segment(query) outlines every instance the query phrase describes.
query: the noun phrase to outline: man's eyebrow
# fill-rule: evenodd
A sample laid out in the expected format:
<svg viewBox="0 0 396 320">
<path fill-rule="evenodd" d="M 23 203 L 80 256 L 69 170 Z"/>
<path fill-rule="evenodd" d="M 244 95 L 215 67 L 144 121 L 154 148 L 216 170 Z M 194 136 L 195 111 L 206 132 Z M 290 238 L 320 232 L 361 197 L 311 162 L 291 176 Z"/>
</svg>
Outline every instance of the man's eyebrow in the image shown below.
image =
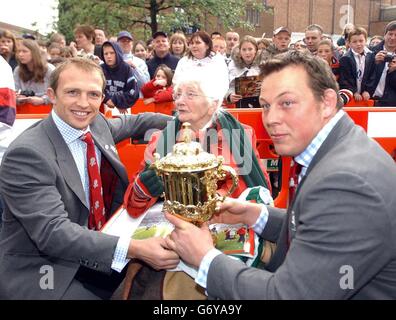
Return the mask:
<svg viewBox="0 0 396 320">
<path fill-rule="evenodd" d="M 290 91 L 285 91 L 281 93 L 276 96 L 275 99 L 277 99 L 283 96 L 288 94 L 292 94 L 292 92 Z M 263 102 L 267 102 L 265 99 L 260 96 L 259 99 L 259 100 Z"/>
</svg>

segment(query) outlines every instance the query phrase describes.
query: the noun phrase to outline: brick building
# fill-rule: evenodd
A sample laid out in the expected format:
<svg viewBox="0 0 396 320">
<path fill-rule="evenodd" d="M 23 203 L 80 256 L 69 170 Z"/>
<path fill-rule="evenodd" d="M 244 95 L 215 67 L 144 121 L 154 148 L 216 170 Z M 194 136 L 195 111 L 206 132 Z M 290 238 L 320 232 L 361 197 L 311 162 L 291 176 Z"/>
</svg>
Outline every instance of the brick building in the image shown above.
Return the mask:
<svg viewBox="0 0 396 320">
<path fill-rule="evenodd" d="M 249 34 L 260 38 L 264 32 L 267 37 L 271 37 L 274 29 L 280 26 L 286 26 L 294 33 L 303 33 L 307 26 L 314 23 L 319 24 L 324 28 L 325 33 L 335 35 L 340 35 L 345 24 L 349 22 L 367 29 L 370 36 L 377 34 L 383 35 L 384 27 L 390 20 L 396 20 L 396 0 L 261 0 L 264 5 L 269 9 L 267 12 L 255 12 L 247 7 L 245 19 L 250 20 L 255 26 L 255 31 L 236 29 L 242 35 Z M 211 32 L 216 29 L 225 32 L 221 27 L 221 22 L 217 20 L 217 27 L 208 27 L 207 30 Z"/>
<path fill-rule="evenodd" d="M 384 27 L 390 20 L 396 20 L 396 0 L 268 0 L 267 4 L 273 8 L 274 12 L 274 25 L 277 26 L 283 25 L 287 26 L 294 32 L 303 32 L 306 26 L 313 23 L 320 24 L 324 29 L 326 34 L 341 34 L 344 26 L 347 22 L 350 22 L 367 29 L 370 36 L 377 34 L 383 34 Z"/>
</svg>

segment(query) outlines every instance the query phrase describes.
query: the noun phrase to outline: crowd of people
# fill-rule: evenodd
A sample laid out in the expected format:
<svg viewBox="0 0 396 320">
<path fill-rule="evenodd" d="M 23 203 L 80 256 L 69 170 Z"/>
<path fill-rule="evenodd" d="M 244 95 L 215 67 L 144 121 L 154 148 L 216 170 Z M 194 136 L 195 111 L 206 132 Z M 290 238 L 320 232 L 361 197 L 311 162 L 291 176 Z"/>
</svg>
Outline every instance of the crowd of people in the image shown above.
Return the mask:
<svg viewBox="0 0 396 320">
<path fill-rule="evenodd" d="M 104 30 L 85 25 L 74 28 L 74 41 L 68 45 L 61 34 L 54 34 L 46 45 L 34 39 L 16 39 L 8 30 L 0 33 L 1 68 L 7 63 L 8 83 L 12 67 L 15 93 L 1 109 L 9 113 L 16 110 L 12 103 L 53 104 L 49 117 L 25 130 L 7 149 L 0 167 L 0 193 L 4 203 L 0 233 L 0 299 L 110 299 L 118 289 L 130 288 L 127 274 L 138 260 L 152 271 L 174 269 L 181 259 L 198 270 L 194 280 L 213 299 L 395 299 L 396 289 L 396 205 L 393 191 L 396 187 L 396 169 L 393 159 L 343 112 L 342 89 L 357 101 L 373 99 L 380 106 L 396 106 L 396 20 L 385 27 L 383 38 L 373 37 L 378 43 L 367 43 L 368 35 L 364 28 L 349 25 L 338 44 L 333 43 L 318 24 L 306 27 L 304 39 L 291 44 L 292 31 L 285 27 L 276 28 L 271 39 L 258 39 L 231 31 L 225 34 L 197 31 L 189 37 L 178 31 L 171 36 L 162 31 L 155 32 L 149 43 L 135 39 L 129 31 L 120 31 L 116 37 L 109 37 Z M 166 155 L 177 141 L 183 122 L 189 122 L 195 138 L 208 153 L 230 155 L 224 163 L 234 168 L 240 179 L 235 190 L 224 203 L 220 203 L 211 222 L 242 223 L 251 227 L 261 240 L 275 245 L 276 249 L 262 264 L 253 267 L 225 255 L 215 249 L 207 223 L 199 227 L 166 213 L 166 217 L 176 228 L 167 238 L 156 237 L 140 240 L 100 232 L 103 225 L 122 204 L 130 216 L 139 217 L 161 198 L 165 188 L 162 181 L 150 167 L 155 153 Z M 279 156 L 293 156 L 298 172 L 298 186 L 287 210 L 274 208 L 271 201 L 252 200 L 250 191 L 245 201 L 234 199 L 257 187 L 271 195 L 271 182 L 257 150 L 254 129 L 239 122 L 223 107 L 231 103 L 241 108 L 260 107 L 263 113 L 262 121 Z M 130 181 L 114 145 L 127 138 L 147 140 L 148 145 L 139 171 Z M 126 114 L 140 97 L 145 103 L 174 101 L 175 112 L 173 117 L 156 113 Z M 261 83 L 256 96 L 244 96 L 237 85 L 243 77 L 259 78 Z M 226 195 L 233 181 L 228 177 L 217 184 L 218 195 Z M 339 271 L 348 266 L 354 271 L 351 282 L 344 283 Z M 111 119 L 104 116 L 102 107 L 119 109 L 120 115 Z M 43 283 L 42 266 L 52 267 L 54 278 Z M 11 127 L 16 112 L 6 123 Z M 247 162 L 236 161 L 241 154 Z M 146 131 L 157 130 L 148 138 Z"/>
<path fill-rule="evenodd" d="M 385 29 L 383 36 L 372 36 L 369 42 L 367 31 L 363 28 L 348 24 L 337 42 L 333 42 L 332 37 L 326 35 L 320 25 L 315 24 L 307 26 L 304 38 L 291 43 L 292 31 L 285 27 L 280 27 L 274 30 L 272 38 L 258 38 L 247 36 L 241 38 L 237 32 L 231 31 L 222 36 L 219 32 L 214 32 L 210 35 L 203 31 L 199 31 L 189 36 L 179 31 L 169 36 L 165 32 L 157 31 L 149 41 L 136 40 L 129 31 L 121 31 L 115 36 L 108 36 L 105 30 L 85 25 L 77 26 L 74 31 L 74 40 L 67 45 L 65 38 L 62 34 L 56 33 L 51 36 L 47 43 L 30 39 L 17 39 L 9 30 L 0 31 L 0 53 L 13 69 L 19 103 L 45 104 L 49 102 L 45 94 L 48 84 L 48 77 L 56 65 L 73 56 L 83 56 L 94 60 L 106 70 L 106 78 L 109 82 L 108 89 L 120 96 L 125 95 L 122 102 L 116 103 L 110 99 L 106 105 L 111 108 L 117 107 L 123 113 L 126 108 L 133 107 L 135 100 L 127 98 L 136 91 L 139 98 L 148 99 L 146 103 L 170 101 L 168 94 L 165 98 L 153 99 L 152 91 L 171 90 L 182 73 L 201 71 L 221 74 L 224 85 L 227 89 L 224 99 L 224 104 L 235 104 L 239 107 L 258 107 L 258 97 L 243 97 L 239 92 L 235 93 L 235 79 L 241 77 L 255 76 L 259 74 L 259 66 L 276 54 L 292 50 L 298 50 L 321 57 L 330 65 L 341 89 L 350 90 L 356 102 L 372 99 L 379 106 L 395 106 L 396 90 L 394 80 L 394 72 L 396 64 L 395 53 L 396 47 L 395 43 L 396 23 L 391 21 Z M 171 86 L 152 86 L 148 96 L 144 96 L 143 86 L 154 79 L 158 69 L 162 65 L 169 67 L 174 75 Z M 117 52 L 115 65 L 109 66 L 101 47 L 110 43 Z M 131 72 L 119 71 L 124 62 L 130 66 Z"/>
</svg>

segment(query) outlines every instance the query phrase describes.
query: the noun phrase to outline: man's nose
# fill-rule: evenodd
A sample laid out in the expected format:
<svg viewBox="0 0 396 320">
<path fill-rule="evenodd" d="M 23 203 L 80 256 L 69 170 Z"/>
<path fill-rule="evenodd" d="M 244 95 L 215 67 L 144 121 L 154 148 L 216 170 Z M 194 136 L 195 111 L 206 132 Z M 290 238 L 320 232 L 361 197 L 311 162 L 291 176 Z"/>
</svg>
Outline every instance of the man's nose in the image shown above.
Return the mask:
<svg viewBox="0 0 396 320">
<path fill-rule="evenodd" d="M 263 122 L 270 126 L 281 122 L 281 115 L 279 111 L 276 107 L 272 106 L 271 106 L 264 112 L 263 113 Z"/>
<path fill-rule="evenodd" d="M 87 93 L 81 93 L 79 96 L 78 101 L 78 105 L 82 107 L 88 107 L 89 105 L 89 101 Z"/>
</svg>

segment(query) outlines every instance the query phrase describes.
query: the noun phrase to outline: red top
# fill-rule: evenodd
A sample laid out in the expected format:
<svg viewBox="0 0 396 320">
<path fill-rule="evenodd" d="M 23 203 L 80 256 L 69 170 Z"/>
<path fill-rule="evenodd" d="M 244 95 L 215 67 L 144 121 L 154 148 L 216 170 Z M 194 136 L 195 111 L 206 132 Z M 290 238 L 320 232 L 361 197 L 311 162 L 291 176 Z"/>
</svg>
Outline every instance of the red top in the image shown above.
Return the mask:
<svg viewBox="0 0 396 320">
<path fill-rule="evenodd" d="M 172 98 L 173 90 L 173 89 L 170 85 L 169 87 L 155 86 L 154 83 L 155 79 L 153 79 L 142 86 L 141 91 L 145 99 L 150 98 L 154 98 L 154 102 L 157 103 L 169 102 L 173 101 L 173 96 Z"/>
</svg>

